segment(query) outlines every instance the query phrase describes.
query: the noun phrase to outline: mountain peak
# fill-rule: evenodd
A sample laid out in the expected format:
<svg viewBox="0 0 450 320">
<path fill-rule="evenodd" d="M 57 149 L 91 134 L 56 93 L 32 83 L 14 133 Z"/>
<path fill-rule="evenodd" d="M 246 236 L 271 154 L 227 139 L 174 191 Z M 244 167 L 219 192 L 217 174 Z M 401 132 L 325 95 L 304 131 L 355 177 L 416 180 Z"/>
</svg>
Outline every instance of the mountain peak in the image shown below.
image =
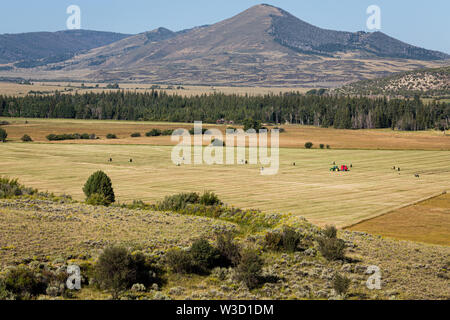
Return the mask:
<svg viewBox="0 0 450 320">
<path fill-rule="evenodd" d="M 300 85 L 327 86 L 363 79 L 367 79 L 413 68 L 441 66 L 443 62 L 434 60 L 450 59 L 449 55 L 412 46 L 379 32 L 346 32 L 323 29 L 310 24 L 279 8 L 266 4 L 258 4 L 228 19 L 209 25 L 174 32 L 165 28 L 159 28 L 117 41 L 75 56 L 68 62 L 56 62 L 52 58 L 47 66 L 35 71 L 42 72 L 44 79 L 55 76 L 54 70 L 59 70 L 61 75 L 73 74 L 76 69 L 84 80 L 119 81 L 123 79 L 137 79 L 144 81 L 171 83 L 230 85 L 296 86 Z M 20 71 L 22 65 L 15 65 L 14 71 Z M 37 39 L 35 35 L 28 35 L 31 40 Z M 9 71 L 0 71 L 0 77 Z M 0 40 L 0 55 L 2 48 Z"/>
</svg>

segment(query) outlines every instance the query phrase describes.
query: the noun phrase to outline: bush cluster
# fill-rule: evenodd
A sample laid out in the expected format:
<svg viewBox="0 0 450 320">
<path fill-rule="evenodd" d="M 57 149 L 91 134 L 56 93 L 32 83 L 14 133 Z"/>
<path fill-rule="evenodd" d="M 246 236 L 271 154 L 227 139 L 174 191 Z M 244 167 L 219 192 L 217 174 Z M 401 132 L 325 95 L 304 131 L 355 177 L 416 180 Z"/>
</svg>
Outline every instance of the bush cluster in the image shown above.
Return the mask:
<svg viewBox="0 0 450 320">
<path fill-rule="evenodd" d="M 36 189 L 28 188 L 20 184 L 17 179 L 12 179 L 0 177 L 0 199 L 3 198 L 9 198 L 17 196 L 28 195 L 32 195 L 37 194 L 38 191 Z"/>
<path fill-rule="evenodd" d="M 146 133 L 145 135 L 148 137 L 161 136 L 162 132 L 160 129 L 152 129 L 152 130 Z"/>
<path fill-rule="evenodd" d="M 71 295 L 65 286 L 65 282 L 68 276 L 66 272 L 61 270 L 55 271 L 44 269 L 35 270 L 22 265 L 20 266 L 10 268 L 0 280 L 0 300 L 27 300 L 32 299 L 42 294 L 46 294 L 54 297 L 59 296 L 70 297 Z"/>
<path fill-rule="evenodd" d="M 120 247 L 108 247 L 103 251 L 94 267 L 94 276 L 95 282 L 99 288 L 110 291 L 114 299 L 118 299 L 121 293 L 136 284 L 140 284 L 147 287 L 155 283 L 161 285 L 163 281 L 163 272 L 156 262 L 149 259 L 140 253 L 131 254 L 127 249 Z"/>
<path fill-rule="evenodd" d="M 10 295 L 12 298 L 20 300 L 25 299 L 30 299 L 36 296 L 45 292 L 45 286 L 42 280 L 31 270 L 26 267 L 21 266 L 10 269 L 2 280 L 1 279 L 2 284 L 0 286 L 3 290 L 2 289 L 3 293 L 0 293 L 0 295 Z"/>
<path fill-rule="evenodd" d="M 193 242 L 190 248 L 185 250 L 179 249 L 173 249 L 168 251 L 165 256 L 167 264 L 172 271 L 178 273 L 184 273 L 209 274 L 211 270 L 217 267 L 224 267 L 235 266 L 239 264 L 241 259 L 240 249 L 239 245 L 235 243 L 231 232 L 217 236 L 216 246 L 211 245 L 207 239 L 201 238 Z"/>
<path fill-rule="evenodd" d="M 196 134 L 195 133 L 195 129 L 193 128 L 192 128 L 189 130 L 189 134 L 192 135 Z M 204 135 L 208 129 L 206 128 L 202 128 L 202 135 Z"/>
<path fill-rule="evenodd" d="M 324 258 L 330 261 L 337 260 L 343 260 L 345 257 L 345 252 L 346 246 L 345 242 L 341 239 L 337 239 L 337 229 L 333 226 L 329 226 L 324 229 L 322 236 L 318 237 L 317 241 L 319 246 L 319 250 Z"/>
<path fill-rule="evenodd" d="M 153 129 L 151 130 L 145 134 L 147 137 L 164 136 L 169 136 L 173 134 L 175 130 L 173 129 L 159 130 L 161 129 Z"/>
<path fill-rule="evenodd" d="M 141 137 L 141 133 L 137 132 L 136 133 L 132 133 L 131 136 L 131 137 L 136 138 L 137 137 Z"/>
<path fill-rule="evenodd" d="M 165 256 L 165 260 L 169 268 L 174 272 L 184 274 L 194 273 L 197 274 L 210 274 L 213 269 L 227 267 L 235 267 L 236 280 L 243 282 L 249 289 L 253 289 L 259 286 L 264 280 L 262 276 L 263 260 L 255 250 L 249 249 L 241 250 L 240 246 L 234 241 L 231 233 L 218 235 L 216 246 L 211 245 L 207 239 L 200 239 L 193 242 L 190 248 L 185 250 L 177 248 L 169 250 Z"/>
<path fill-rule="evenodd" d="M 47 140 L 52 141 L 75 140 L 94 140 L 97 138 L 95 134 L 89 134 L 85 133 L 81 134 L 76 133 L 74 134 L 50 134 L 46 136 Z"/>
<path fill-rule="evenodd" d="M 107 139 L 117 139 L 117 138 L 116 134 L 110 133 L 109 132 L 106 136 Z"/>
<path fill-rule="evenodd" d="M 253 289 L 257 287 L 261 284 L 262 280 L 262 270 L 264 263 L 263 259 L 262 259 L 255 250 L 247 249 L 242 252 L 240 261 L 236 268 L 236 274 L 237 280 L 243 282 L 249 289 Z"/>
<path fill-rule="evenodd" d="M 21 139 L 22 142 L 33 142 L 32 138 L 28 135 L 26 134 L 24 134 Z"/>
<path fill-rule="evenodd" d="M 306 142 L 305 144 L 305 148 L 308 149 L 312 149 L 313 145 L 313 143 L 311 142 Z"/>
<path fill-rule="evenodd" d="M 296 251 L 300 249 L 300 245 L 302 238 L 302 234 L 291 227 L 285 226 L 281 232 L 274 231 L 266 233 L 264 240 L 264 247 L 269 250 L 279 251 L 283 251 L 291 253 Z"/>
<path fill-rule="evenodd" d="M 262 273 L 263 261 L 255 250 L 249 249 L 241 251 L 239 245 L 235 243 L 231 234 L 220 235 L 214 248 L 206 239 L 196 240 L 188 250 L 174 249 L 167 252 L 166 257 L 167 264 L 174 272 L 183 273 L 188 273 L 209 274 L 212 269 L 227 267 L 235 267 L 236 280 L 243 282 L 250 289 L 257 287 L 263 280 Z"/>
<path fill-rule="evenodd" d="M 182 193 L 170 196 L 166 196 L 165 199 L 157 204 L 156 207 L 159 210 L 167 210 L 178 211 L 184 209 L 189 205 L 195 204 L 199 204 L 209 206 L 221 205 L 222 203 L 216 194 L 212 192 L 206 191 L 201 195 L 198 193 L 193 192 L 191 193 Z"/>
</svg>

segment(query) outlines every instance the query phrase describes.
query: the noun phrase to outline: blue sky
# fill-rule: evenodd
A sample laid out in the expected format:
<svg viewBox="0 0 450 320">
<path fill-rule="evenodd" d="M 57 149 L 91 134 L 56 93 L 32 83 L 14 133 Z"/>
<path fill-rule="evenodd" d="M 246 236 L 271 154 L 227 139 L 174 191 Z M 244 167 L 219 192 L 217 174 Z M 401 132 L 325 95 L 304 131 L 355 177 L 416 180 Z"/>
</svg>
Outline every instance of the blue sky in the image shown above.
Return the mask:
<svg viewBox="0 0 450 320">
<path fill-rule="evenodd" d="M 23 0 L 3 1 L 0 5 L 0 33 L 14 33 L 36 31 L 56 31 L 65 29 L 67 17 L 66 8 L 72 4 L 80 6 L 82 13 L 81 23 L 83 29 L 110 31 L 126 33 L 137 33 L 154 29 L 162 26 L 175 31 L 205 24 L 211 24 L 232 16 L 254 5 L 265 1 L 239 0 L 159 0 L 43 0 L 37 1 Z M 402 41 L 429 49 L 438 50 L 450 53 L 450 0 L 275 0 L 264 0 L 269 4 L 280 7 L 301 19 L 317 26 L 336 30 L 353 31 L 366 30 L 367 6 L 375 4 L 381 8 L 382 26 L 381 31 Z"/>
</svg>

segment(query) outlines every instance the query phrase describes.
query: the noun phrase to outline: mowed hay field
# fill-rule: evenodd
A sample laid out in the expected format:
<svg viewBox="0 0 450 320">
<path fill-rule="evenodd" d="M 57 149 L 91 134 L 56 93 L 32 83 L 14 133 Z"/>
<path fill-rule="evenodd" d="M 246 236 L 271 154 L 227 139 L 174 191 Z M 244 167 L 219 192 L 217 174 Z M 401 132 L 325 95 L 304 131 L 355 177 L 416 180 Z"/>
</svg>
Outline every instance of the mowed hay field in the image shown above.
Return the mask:
<svg viewBox="0 0 450 320">
<path fill-rule="evenodd" d="M 0 121 L 6 121 L 11 124 L 3 127 L 8 133 L 8 140 L 14 142 L 20 142 L 20 138 L 25 134 L 30 135 L 35 142 L 47 142 L 46 135 L 51 134 L 95 133 L 101 139 L 97 140 L 72 140 L 52 142 L 58 144 L 88 144 L 153 145 L 164 146 L 177 144 L 172 142 L 170 136 L 150 137 L 145 137 L 145 133 L 154 128 L 162 130 L 183 128 L 188 129 L 194 127 L 192 123 L 179 123 L 132 121 L 102 120 L 45 119 L 5 118 L 0 117 Z M 343 130 L 295 125 L 282 125 L 285 132 L 280 134 L 280 147 L 293 148 L 303 148 L 305 143 L 311 141 L 317 149 L 320 144 L 330 145 L 332 149 L 420 150 L 443 150 L 450 151 L 450 135 L 439 131 L 404 132 L 387 129 L 375 130 Z M 218 129 L 225 133 L 226 128 L 230 126 L 240 128 L 236 125 L 218 125 L 204 124 L 204 128 L 213 128 Z M 119 139 L 113 140 L 107 140 L 106 135 L 110 133 L 116 134 Z M 136 132 L 141 133 L 142 137 L 138 138 L 131 138 L 130 135 Z"/>
<path fill-rule="evenodd" d="M 0 143 L 0 175 L 19 178 L 23 184 L 60 194 L 65 193 L 72 195 L 78 200 L 83 200 L 82 187 L 89 175 L 98 170 L 103 170 L 111 177 L 118 201 L 127 202 L 137 199 L 153 203 L 172 193 L 211 190 L 218 194 L 225 203 L 241 208 L 257 208 L 267 212 L 288 212 L 305 217 L 312 222 L 322 225 L 333 224 L 344 227 L 432 196 L 450 189 L 450 151 L 336 150 L 311 150 L 288 148 L 280 148 L 280 170 L 276 176 L 260 176 L 260 165 L 184 165 L 177 167 L 171 160 L 172 146 L 124 145 L 40 144 L 34 143 Z M 334 161 L 338 164 L 353 164 L 353 171 L 345 173 L 328 171 Z M 392 170 L 392 166 L 400 166 L 401 172 Z M 420 174 L 420 178 L 415 177 L 416 172 Z M 111 156 L 113 163 L 107 162 Z"/>
<path fill-rule="evenodd" d="M 450 192 L 440 196 L 409 206 L 402 208 L 381 216 L 360 223 L 349 228 L 347 230 L 358 231 L 362 231 L 374 234 L 406 240 L 426 242 L 443 245 L 450 245 Z"/>
</svg>

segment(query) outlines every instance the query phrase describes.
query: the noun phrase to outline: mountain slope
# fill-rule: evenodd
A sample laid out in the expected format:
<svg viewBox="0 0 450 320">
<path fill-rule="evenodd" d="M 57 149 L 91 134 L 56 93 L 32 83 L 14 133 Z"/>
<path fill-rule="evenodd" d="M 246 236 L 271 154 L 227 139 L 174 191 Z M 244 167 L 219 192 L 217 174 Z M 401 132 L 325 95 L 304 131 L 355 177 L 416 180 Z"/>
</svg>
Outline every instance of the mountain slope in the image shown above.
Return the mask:
<svg viewBox="0 0 450 320">
<path fill-rule="evenodd" d="M 124 38 L 129 37 L 129 35 L 116 33 L 81 30 L 68 30 L 57 32 L 43 32 L 12 34 L 6 34 L 0 35 L 0 64 L 9 63 L 19 61 L 32 61 L 42 59 L 47 59 L 51 57 L 64 56 L 68 56 L 79 52 L 106 45 L 110 43 L 115 42 Z"/>
<path fill-rule="evenodd" d="M 279 43 L 302 52 L 314 54 L 320 54 L 332 56 L 344 52 L 353 52 L 358 54 L 363 57 L 372 57 L 395 58 L 425 60 L 438 60 L 450 58 L 450 56 L 440 52 L 423 49 L 407 44 L 388 36 L 381 32 L 368 33 L 364 32 L 358 32 L 354 33 L 322 29 L 309 24 L 297 18 L 284 10 L 279 9 L 282 15 L 273 16 L 273 22 L 270 32 Z"/>
<path fill-rule="evenodd" d="M 74 78 L 96 81 L 140 81 L 162 83 L 171 83 L 221 85 L 293 86 L 321 86 L 330 87 L 353 81 L 385 76 L 391 73 L 427 67 L 437 67 L 445 65 L 444 59 L 450 59 L 448 55 L 411 46 L 381 33 L 344 32 L 321 29 L 304 22 L 281 9 L 268 5 L 257 5 L 231 18 L 214 24 L 177 32 L 161 28 L 151 32 L 129 37 L 102 47 L 95 48 L 62 63 L 54 63 L 25 72 L 16 68 L 9 73 L 21 74 L 31 78 Z M 0 72 L 0 76 L 7 76 L 8 72 Z"/>
</svg>

